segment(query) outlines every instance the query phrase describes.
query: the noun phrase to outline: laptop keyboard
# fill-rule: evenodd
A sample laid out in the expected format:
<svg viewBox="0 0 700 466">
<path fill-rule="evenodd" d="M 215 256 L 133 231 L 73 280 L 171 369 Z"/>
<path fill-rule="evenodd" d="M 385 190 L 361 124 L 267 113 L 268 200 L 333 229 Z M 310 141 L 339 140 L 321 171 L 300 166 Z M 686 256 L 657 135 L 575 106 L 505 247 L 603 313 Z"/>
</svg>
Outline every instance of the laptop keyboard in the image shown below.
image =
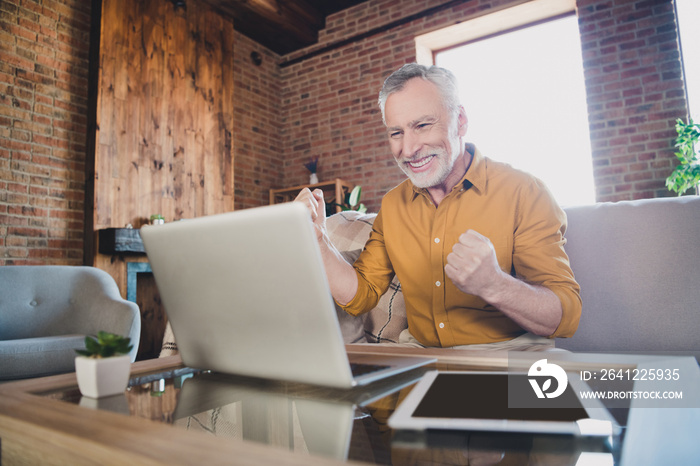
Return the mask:
<svg viewBox="0 0 700 466">
<path fill-rule="evenodd" d="M 384 365 L 367 364 L 359 363 L 350 363 L 351 373 L 352 371 L 353 376 L 359 376 L 378 371 L 388 368 L 390 366 Z"/>
</svg>

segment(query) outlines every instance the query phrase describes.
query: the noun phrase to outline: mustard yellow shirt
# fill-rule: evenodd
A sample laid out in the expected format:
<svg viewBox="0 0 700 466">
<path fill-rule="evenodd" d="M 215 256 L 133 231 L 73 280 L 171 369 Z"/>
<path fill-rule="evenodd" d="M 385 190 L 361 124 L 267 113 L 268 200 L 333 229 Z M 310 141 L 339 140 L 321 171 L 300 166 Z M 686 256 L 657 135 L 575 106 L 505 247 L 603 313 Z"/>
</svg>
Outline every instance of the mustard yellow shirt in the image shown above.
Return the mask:
<svg viewBox="0 0 700 466">
<path fill-rule="evenodd" d="M 473 160 L 463 180 L 435 207 L 426 190 L 415 188 L 409 179 L 386 194 L 367 243 L 354 265 L 360 286 L 354 299 L 344 307 L 349 314 L 358 315 L 371 310 L 388 287 L 395 273 L 401 283 L 405 299 L 409 332 L 425 346 L 450 347 L 458 345 L 488 343 L 512 339 L 527 332 L 505 315 L 477 296 L 462 293 L 445 274 L 446 258 L 461 234 L 471 229 L 489 238 L 494 246 L 499 264 L 504 271 L 529 283 L 543 285 L 555 293 L 561 301 L 563 310 L 562 321 L 552 337 L 571 337 L 577 328 L 581 311 L 580 289 L 574 278 L 564 247 L 565 242 L 566 216 L 542 182 L 530 175 L 485 157 L 471 145 Z"/>
</svg>

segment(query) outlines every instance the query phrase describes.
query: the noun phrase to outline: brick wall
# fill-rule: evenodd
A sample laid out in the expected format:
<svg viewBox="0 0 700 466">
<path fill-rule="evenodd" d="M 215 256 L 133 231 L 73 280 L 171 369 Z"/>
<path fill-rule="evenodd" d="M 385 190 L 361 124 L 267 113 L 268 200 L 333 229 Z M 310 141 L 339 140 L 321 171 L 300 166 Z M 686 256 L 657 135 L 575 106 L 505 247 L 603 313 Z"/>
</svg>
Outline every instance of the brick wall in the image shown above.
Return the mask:
<svg viewBox="0 0 700 466">
<path fill-rule="evenodd" d="M 281 137 L 281 127 L 282 123 L 279 70 L 276 64 L 280 61 L 280 57 L 241 34 L 236 34 L 234 46 L 234 65 L 235 71 L 234 98 L 234 152 L 235 208 L 240 209 L 264 205 L 269 202 L 269 188 L 282 186 L 282 162 L 284 155 Z M 257 53 L 262 61 L 260 65 L 256 65 L 251 58 L 251 53 Z"/>
<path fill-rule="evenodd" d="M 0 4 L 0 264 L 81 264 L 84 211 L 85 153 L 89 32 L 90 26 L 90 3 L 83 0 L 58 0 L 49 2 L 40 0 L 2 0 Z"/>
<path fill-rule="evenodd" d="M 674 119 L 686 115 L 672 0 L 578 0 L 578 6 L 590 116 L 597 201 L 612 201 L 669 195 L 663 183 L 676 161 L 673 155 Z M 282 68 L 285 148 L 284 177 L 286 186 L 303 183 L 307 175 L 302 163 L 312 155 L 320 155 L 320 178 L 325 179 L 340 177 L 363 186 L 363 201 L 376 211 L 383 193 L 404 179 L 390 155 L 376 102 L 377 93 L 387 75 L 405 63 L 415 61 L 414 37 L 521 1 L 471 0 Z M 391 0 L 372 0 L 330 17 L 317 45 L 283 58 L 294 59 L 407 16 L 444 4 L 446 0 L 402 2 Z"/>
<path fill-rule="evenodd" d="M 594 174 L 599 202 L 665 196 L 671 195 L 665 187 L 665 180 L 677 162 L 673 152 L 673 141 L 676 135 L 674 127 L 676 118 L 686 118 L 687 109 L 681 71 L 674 8 L 671 0 L 578 0 L 578 12 L 584 58 Z"/>
</svg>

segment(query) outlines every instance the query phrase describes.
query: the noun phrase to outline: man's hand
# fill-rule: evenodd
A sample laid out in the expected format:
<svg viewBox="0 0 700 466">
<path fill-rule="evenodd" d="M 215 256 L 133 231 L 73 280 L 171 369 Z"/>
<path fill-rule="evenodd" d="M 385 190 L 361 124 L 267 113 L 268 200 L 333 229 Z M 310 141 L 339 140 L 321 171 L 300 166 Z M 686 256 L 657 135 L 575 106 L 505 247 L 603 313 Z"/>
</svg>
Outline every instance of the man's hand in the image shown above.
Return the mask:
<svg viewBox="0 0 700 466">
<path fill-rule="evenodd" d="M 342 255 L 332 243 L 326 232 L 326 214 L 324 198 L 322 190 L 317 189 L 312 192 L 308 188 L 304 188 L 295 199 L 295 202 L 302 202 L 309 209 L 315 229 L 331 292 L 336 301 L 344 305 L 350 302 L 358 291 L 358 279 L 353 267 L 344 259 Z"/>
<path fill-rule="evenodd" d="M 446 275 L 462 292 L 481 297 L 488 301 L 489 291 L 502 280 L 503 273 L 499 266 L 494 247 L 488 238 L 472 230 L 468 231 L 460 236 L 452 251 L 447 257 L 447 264 L 445 268 Z"/>
<path fill-rule="evenodd" d="M 313 192 L 307 188 L 304 188 L 297 196 L 294 201 L 303 203 L 309 209 L 311 216 L 317 235 L 317 239 L 321 239 L 326 230 L 326 212 L 325 208 L 324 195 L 322 189 L 315 189 Z"/>
</svg>

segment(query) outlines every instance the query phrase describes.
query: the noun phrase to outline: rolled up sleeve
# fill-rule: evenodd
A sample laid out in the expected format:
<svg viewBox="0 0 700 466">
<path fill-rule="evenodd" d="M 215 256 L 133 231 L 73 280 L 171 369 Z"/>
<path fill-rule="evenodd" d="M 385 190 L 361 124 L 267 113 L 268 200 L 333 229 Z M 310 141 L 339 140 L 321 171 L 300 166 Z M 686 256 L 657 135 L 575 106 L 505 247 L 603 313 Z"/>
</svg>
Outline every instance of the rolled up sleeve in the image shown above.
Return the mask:
<svg viewBox="0 0 700 466">
<path fill-rule="evenodd" d="M 549 338 L 562 337 L 571 337 L 577 329 L 581 314 L 582 304 L 579 285 L 575 280 L 564 246 L 566 242 L 565 235 L 567 220 L 565 212 L 558 206 L 555 200 L 542 183 L 536 180 L 528 188 L 521 191 L 516 214 L 516 225 L 514 238 L 513 267 L 518 277 L 530 283 L 546 287 L 558 297 L 562 306 L 562 316 L 559 326 Z"/>
<path fill-rule="evenodd" d="M 382 213 L 381 209 L 374 221 L 372 231 L 368 240 L 360 255 L 353 266 L 357 275 L 358 283 L 358 290 L 353 299 L 347 305 L 337 304 L 348 313 L 356 316 L 368 312 L 376 306 L 380 298 L 387 290 L 394 276 L 394 272 L 385 247 L 383 229 Z"/>
</svg>

